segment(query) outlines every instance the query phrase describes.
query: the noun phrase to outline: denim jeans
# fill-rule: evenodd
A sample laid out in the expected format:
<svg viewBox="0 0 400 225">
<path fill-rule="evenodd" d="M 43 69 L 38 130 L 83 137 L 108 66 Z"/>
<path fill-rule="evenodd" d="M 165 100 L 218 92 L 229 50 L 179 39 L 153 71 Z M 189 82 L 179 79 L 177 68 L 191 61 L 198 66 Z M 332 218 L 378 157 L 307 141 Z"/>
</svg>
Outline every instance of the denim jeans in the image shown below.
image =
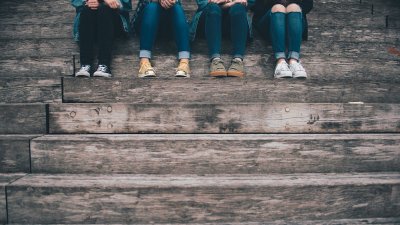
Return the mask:
<svg viewBox="0 0 400 225">
<path fill-rule="evenodd" d="M 80 40 L 79 44 L 80 48 L 80 59 L 81 65 L 91 65 L 93 60 L 94 49 L 94 45 L 97 41 L 98 47 L 98 64 L 102 64 L 110 67 L 112 50 L 113 46 L 113 41 L 115 37 L 123 33 L 123 25 L 117 10 L 111 9 L 109 6 L 101 5 L 97 10 L 93 10 L 85 6 L 80 17 L 79 31 L 80 35 Z"/>
<path fill-rule="evenodd" d="M 139 58 L 152 58 L 152 51 L 154 43 L 157 37 L 157 33 L 160 27 L 165 28 L 167 27 L 173 30 L 173 34 L 178 50 L 178 59 L 186 59 L 190 58 L 189 28 L 186 19 L 183 8 L 180 4 L 176 4 L 168 9 L 164 9 L 159 3 L 155 2 L 150 2 L 144 9 L 141 14 L 138 22 L 140 23 L 140 49 Z M 163 35 L 168 35 L 169 29 L 163 29 Z"/>
<path fill-rule="evenodd" d="M 230 33 L 230 37 L 232 41 L 233 49 L 232 55 L 235 57 L 241 58 L 243 59 L 245 52 L 248 33 L 247 10 L 245 6 L 241 4 L 236 4 L 229 8 L 223 9 L 220 5 L 213 3 L 209 3 L 203 13 L 200 19 L 198 27 L 199 27 L 199 36 L 205 36 L 207 42 L 209 53 L 210 59 L 220 57 L 221 43 L 222 35 Z"/>
<path fill-rule="evenodd" d="M 272 13 L 271 10 L 264 15 L 256 25 L 256 27 L 266 38 L 270 39 L 274 53 L 276 59 L 285 58 L 290 59 L 290 58 L 294 59 L 299 60 L 300 56 L 300 50 L 302 39 L 303 29 L 304 31 L 303 22 L 303 17 L 301 12 L 291 12 L 286 14 L 281 12 Z"/>
</svg>

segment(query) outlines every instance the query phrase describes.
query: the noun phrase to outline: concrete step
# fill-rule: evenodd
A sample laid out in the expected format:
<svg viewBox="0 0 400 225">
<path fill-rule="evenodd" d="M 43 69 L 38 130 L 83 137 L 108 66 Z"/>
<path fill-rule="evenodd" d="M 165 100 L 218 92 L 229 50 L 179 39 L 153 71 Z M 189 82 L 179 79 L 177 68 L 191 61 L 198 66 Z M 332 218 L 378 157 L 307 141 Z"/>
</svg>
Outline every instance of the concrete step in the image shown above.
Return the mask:
<svg viewBox="0 0 400 225">
<path fill-rule="evenodd" d="M 390 80 L 386 81 L 356 81 L 351 79 L 345 80 L 330 80 L 321 78 L 321 80 L 273 80 L 251 78 L 241 79 L 215 79 L 209 78 L 184 80 L 175 78 L 165 79 L 116 78 L 110 79 L 84 79 L 65 77 L 63 81 L 63 103 L 115 103 L 119 102 L 124 103 L 226 103 L 249 103 L 282 102 L 305 103 L 344 103 L 353 102 L 376 103 L 400 103 L 400 87 L 399 82 Z"/>
<path fill-rule="evenodd" d="M 15 173 L 0 173 L 0 224 L 5 224 L 8 222 L 7 217 L 7 205 L 6 190 L 6 186 L 12 182 L 22 177 L 25 174 Z M 1 155 L 1 151 L 0 153 Z"/>
<path fill-rule="evenodd" d="M 0 135 L 3 134 L 45 134 L 47 131 L 47 122 L 46 104 L 0 104 Z"/>
<path fill-rule="evenodd" d="M 398 191 L 400 187 L 400 173 L 365 173 L 363 174 L 302 174 L 280 175 L 234 175 L 200 176 L 189 175 L 179 176 L 119 175 L 28 175 L 7 186 L 8 214 L 10 223 L 184 223 L 227 222 L 258 222 L 281 219 L 292 220 L 316 220 L 388 217 L 400 217 L 400 196 Z"/>
<path fill-rule="evenodd" d="M 159 134 L 147 135 L 49 135 L 33 139 L 31 143 L 32 173 L 71 173 L 110 174 L 114 173 L 147 174 L 241 174 L 295 173 L 392 172 L 400 172 L 400 134 L 288 134 L 274 135 L 270 134 L 262 135 L 249 134 L 243 135 L 226 135 L 222 134 L 212 135 L 197 134 L 193 135 L 176 134 L 166 135 Z"/>
<path fill-rule="evenodd" d="M 19 172 L 28 173 L 31 171 L 30 158 L 31 157 L 30 152 L 30 140 L 41 135 L 0 135 L 0 173 L 17 173 Z"/>
<path fill-rule="evenodd" d="M 54 103 L 61 102 L 62 95 L 61 90 L 61 78 L 49 78 L 21 77 L 17 78 L 13 77 L 0 77 L 0 103 Z"/>
<path fill-rule="evenodd" d="M 51 104 L 49 110 L 49 130 L 50 134 L 103 133 L 308 133 L 379 132 L 400 132 L 400 125 L 399 104 L 367 104 L 351 103 L 347 104 L 331 103 L 237 103 L 215 104 L 120 104 Z"/>
</svg>

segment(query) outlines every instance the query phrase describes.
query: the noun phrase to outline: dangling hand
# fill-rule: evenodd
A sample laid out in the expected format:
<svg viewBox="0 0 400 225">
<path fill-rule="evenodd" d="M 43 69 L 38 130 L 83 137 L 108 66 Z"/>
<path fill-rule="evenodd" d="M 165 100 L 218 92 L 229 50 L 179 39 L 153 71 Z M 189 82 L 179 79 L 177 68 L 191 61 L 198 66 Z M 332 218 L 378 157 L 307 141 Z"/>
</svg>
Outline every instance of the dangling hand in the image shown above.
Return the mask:
<svg viewBox="0 0 400 225">
<path fill-rule="evenodd" d="M 113 9 L 116 9 L 121 6 L 118 4 L 120 4 L 118 0 L 104 0 L 105 4 L 109 6 L 109 7 Z"/>
<path fill-rule="evenodd" d="M 176 0 L 160 0 L 160 4 L 163 8 L 168 9 L 172 7 L 176 2 Z"/>
<path fill-rule="evenodd" d="M 86 4 L 85 2 L 86 6 L 87 6 L 91 9 L 93 10 L 97 10 L 99 6 L 99 4 L 98 0 L 86 0 Z"/>
<path fill-rule="evenodd" d="M 229 0 L 229 1 L 221 6 L 224 8 L 229 8 L 235 4 L 244 4 L 242 5 L 247 6 L 247 0 Z"/>
</svg>

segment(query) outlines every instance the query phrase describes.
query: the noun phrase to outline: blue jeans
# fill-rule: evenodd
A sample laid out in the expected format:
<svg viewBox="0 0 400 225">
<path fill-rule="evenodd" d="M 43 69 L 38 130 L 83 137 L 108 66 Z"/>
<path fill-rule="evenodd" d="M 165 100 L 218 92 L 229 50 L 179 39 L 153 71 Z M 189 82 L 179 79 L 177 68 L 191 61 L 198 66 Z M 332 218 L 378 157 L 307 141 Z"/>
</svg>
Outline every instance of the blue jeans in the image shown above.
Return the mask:
<svg viewBox="0 0 400 225">
<path fill-rule="evenodd" d="M 162 28 L 166 28 L 167 27 L 172 29 L 177 48 L 178 48 L 178 59 L 190 59 L 189 29 L 184 12 L 183 8 L 180 4 L 176 4 L 168 9 L 164 9 L 159 3 L 155 2 L 150 2 L 143 10 L 139 20 L 140 26 L 140 49 L 139 58 L 151 58 L 153 46 L 156 39 L 158 30 L 161 22 Z M 164 30 L 168 32 L 169 28 Z M 165 21 L 167 24 L 162 23 Z"/>
<path fill-rule="evenodd" d="M 303 17 L 301 12 L 291 12 L 287 14 L 280 12 L 271 13 L 271 10 L 264 15 L 256 25 L 256 28 L 268 39 L 270 39 L 274 53 L 276 59 L 286 58 L 299 60 L 300 56 L 300 50 L 302 39 L 303 29 L 304 31 L 303 22 Z"/>
<path fill-rule="evenodd" d="M 221 43 L 222 35 L 226 33 L 230 33 L 231 38 L 233 46 L 233 57 L 243 58 L 245 53 L 247 39 L 248 33 L 247 10 L 245 6 L 241 4 L 236 4 L 231 7 L 226 9 L 222 9 L 220 5 L 213 3 L 209 3 L 203 13 L 200 20 L 199 24 L 200 30 L 199 34 L 206 37 L 209 53 L 210 59 L 220 57 Z M 230 25 L 228 28 L 228 23 Z"/>
</svg>

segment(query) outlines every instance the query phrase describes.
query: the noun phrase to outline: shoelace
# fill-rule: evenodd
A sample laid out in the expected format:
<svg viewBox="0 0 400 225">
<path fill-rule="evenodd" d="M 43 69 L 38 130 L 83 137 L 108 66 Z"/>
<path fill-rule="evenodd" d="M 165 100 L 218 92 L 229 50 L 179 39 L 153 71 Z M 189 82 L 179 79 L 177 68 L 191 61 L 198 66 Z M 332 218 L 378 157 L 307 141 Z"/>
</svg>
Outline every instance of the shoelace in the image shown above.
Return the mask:
<svg viewBox="0 0 400 225">
<path fill-rule="evenodd" d="M 223 69 L 223 65 L 221 64 L 223 64 L 222 60 L 212 60 L 212 64 L 218 66 L 218 69 Z"/>
<path fill-rule="evenodd" d="M 148 72 L 150 70 L 154 71 L 154 69 L 152 67 L 150 63 L 146 62 L 141 64 L 141 70 L 140 68 L 141 72 L 143 68 L 144 72 Z"/>
<path fill-rule="evenodd" d="M 104 65 L 99 65 L 98 70 L 102 72 L 107 72 L 108 67 Z"/>
<path fill-rule="evenodd" d="M 81 67 L 80 71 L 84 70 L 85 71 L 89 71 L 90 70 L 90 66 L 88 65 L 83 66 Z"/>
<path fill-rule="evenodd" d="M 289 71 L 290 70 L 287 63 L 280 63 L 278 67 L 279 70 Z"/>
<path fill-rule="evenodd" d="M 180 62 L 177 69 L 179 71 L 180 70 L 181 71 L 188 72 L 188 67 L 189 69 L 188 62 Z"/>
<path fill-rule="evenodd" d="M 297 71 L 303 71 L 304 69 L 300 63 L 294 63 L 290 65 Z"/>
</svg>

